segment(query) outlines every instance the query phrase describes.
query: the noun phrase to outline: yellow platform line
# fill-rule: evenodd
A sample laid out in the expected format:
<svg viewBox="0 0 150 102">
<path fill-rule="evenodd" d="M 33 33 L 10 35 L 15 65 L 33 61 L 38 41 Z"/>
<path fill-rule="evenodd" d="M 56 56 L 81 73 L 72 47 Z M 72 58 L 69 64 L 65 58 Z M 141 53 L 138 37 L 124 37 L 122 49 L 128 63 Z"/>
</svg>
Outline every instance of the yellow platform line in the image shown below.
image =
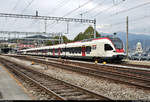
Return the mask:
<svg viewBox="0 0 150 102">
<path fill-rule="evenodd" d="M 24 91 L 32 100 L 36 100 L 36 98 L 30 95 L 27 90 L 21 83 L 21 82 L 14 77 L 14 75 L 9 72 L 8 69 L 6 69 L 1 63 L 0 65 L 8 74 L 12 79 L 16 81 L 16 82 Z"/>
</svg>

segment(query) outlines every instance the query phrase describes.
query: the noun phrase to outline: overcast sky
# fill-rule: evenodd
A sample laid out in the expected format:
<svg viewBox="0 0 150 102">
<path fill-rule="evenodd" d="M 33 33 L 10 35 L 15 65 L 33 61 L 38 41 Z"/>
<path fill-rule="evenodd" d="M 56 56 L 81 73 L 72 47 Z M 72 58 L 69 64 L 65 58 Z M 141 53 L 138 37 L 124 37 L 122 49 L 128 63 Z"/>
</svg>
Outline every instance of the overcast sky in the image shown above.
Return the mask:
<svg viewBox="0 0 150 102">
<path fill-rule="evenodd" d="M 30 14 L 35 15 L 36 10 L 38 10 L 40 16 L 70 17 L 77 18 L 81 18 L 81 14 L 82 14 L 82 18 L 94 20 L 92 19 L 96 18 L 97 22 L 97 29 L 99 32 L 110 33 L 118 32 L 120 31 L 125 32 L 126 30 L 126 26 L 125 24 L 126 20 L 126 16 L 129 16 L 129 31 L 130 33 L 143 34 L 149 34 L 150 32 L 150 21 L 149 23 L 150 17 L 150 1 L 148 0 L 1 0 L 0 3 L 0 13 L 5 13 L 26 14 Z M 1 16 L 0 21 L 0 31 L 15 31 L 36 32 L 44 32 L 44 22 L 43 20 L 39 20 L 8 18 L 2 18 Z M 69 23 L 69 34 L 65 35 L 72 40 L 79 32 L 83 32 L 90 24 L 78 23 L 71 22 L 73 23 Z M 61 32 L 66 33 L 67 31 L 67 24 L 66 22 L 62 22 L 48 21 L 47 24 L 47 32 Z M 144 4 L 146 5 L 141 5 Z M 137 6 L 140 5 L 142 6 Z"/>
</svg>

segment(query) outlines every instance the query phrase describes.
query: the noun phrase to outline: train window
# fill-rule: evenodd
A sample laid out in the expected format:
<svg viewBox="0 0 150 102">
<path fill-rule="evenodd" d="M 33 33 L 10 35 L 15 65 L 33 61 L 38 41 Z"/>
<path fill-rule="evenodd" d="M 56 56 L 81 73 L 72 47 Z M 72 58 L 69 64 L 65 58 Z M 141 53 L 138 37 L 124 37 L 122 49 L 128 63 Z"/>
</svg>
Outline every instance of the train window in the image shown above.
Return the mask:
<svg viewBox="0 0 150 102">
<path fill-rule="evenodd" d="M 92 49 L 95 50 L 96 50 L 96 45 L 92 45 Z"/>
<path fill-rule="evenodd" d="M 91 46 L 87 46 L 86 49 L 86 53 L 89 54 L 90 54 L 91 50 Z"/>
<path fill-rule="evenodd" d="M 75 47 L 75 50 L 74 50 L 77 55 L 78 52 L 78 47 Z"/>
<path fill-rule="evenodd" d="M 72 52 L 74 55 L 75 51 L 75 48 L 72 48 Z"/>
<path fill-rule="evenodd" d="M 43 49 L 43 53 L 46 53 L 46 49 Z"/>
<path fill-rule="evenodd" d="M 53 51 L 53 49 L 50 49 L 51 54 Z"/>
<path fill-rule="evenodd" d="M 72 49 L 70 48 L 68 48 L 68 52 L 71 53 L 72 53 Z"/>
<path fill-rule="evenodd" d="M 45 49 L 45 53 L 48 53 L 49 52 L 48 49 Z"/>
<path fill-rule="evenodd" d="M 66 48 L 65 51 L 68 52 L 68 48 Z"/>
<path fill-rule="evenodd" d="M 106 44 L 104 45 L 105 51 L 109 51 L 114 49 L 108 44 Z"/>
<path fill-rule="evenodd" d="M 74 53 L 72 54 L 77 53 L 75 54 L 80 53 L 81 53 L 82 49 L 81 51 L 81 47 L 71 47 L 73 48 L 68 48 L 64 49 L 66 48 L 62 49 L 64 50 L 65 53 L 65 51 L 70 53 Z"/>
<path fill-rule="evenodd" d="M 78 53 L 81 54 L 82 48 L 80 46 L 78 49 Z"/>
<path fill-rule="evenodd" d="M 58 49 L 55 49 L 55 53 L 58 53 Z"/>
<path fill-rule="evenodd" d="M 64 52 L 63 51 L 61 47 L 60 49 L 60 53 Z"/>
<path fill-rule="evenodd" d="M 68 52 L 68 48 L 66 48 L 66 52 Z"/>
<path fill-rule="evenodd" d="M 61 48 L 63 49 L 60 51 L 65 52 L 65 48 Z"/>
<path fill-rule="evenodd" d="M 74 53 L 77 54 L 77 47 L 74 48 Z"/>
<path fill-rule="evenodd" d="M 113 38 L 112 40 L 111 38 L 113 45 L 114 43 L 115 48 L 118 49 L 123 49 L 123 44 L 122 40 L 121 40 L 118 38 Z"/>
<path fill-rule="evenodd" d="M 74 48 L 69 48 L 71 49 L 71 53 L 75 54 L 74 53 Z"/>
</svg>

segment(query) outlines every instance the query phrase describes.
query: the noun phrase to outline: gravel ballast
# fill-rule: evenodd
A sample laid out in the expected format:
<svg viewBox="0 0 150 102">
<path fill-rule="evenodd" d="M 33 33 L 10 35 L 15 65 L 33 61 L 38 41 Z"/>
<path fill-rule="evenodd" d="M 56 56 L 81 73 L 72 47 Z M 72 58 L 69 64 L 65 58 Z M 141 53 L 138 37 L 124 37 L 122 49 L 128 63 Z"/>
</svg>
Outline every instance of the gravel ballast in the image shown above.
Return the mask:
<svg viewBox="0 0 150 102">
<path fill-rule="evenodd" d="M 42 65 L 34 64 L 36 65 L 31 65 L 31 61 L 20 60 L 15 58 L 5 56 L 4 58 L 7 58 L 13 61 L 15 61 L 24 64 L 25 66 L 29 66 L 35 69 L 36 68 L 37 70 L 55 78 L 71 83 L 75 85 L 78 85 L 84 88 L 86 88 L 100 94 L 110 98 L 114 100 L 146 100 L 150 100 L 150 91 L 148 90 L 146 90 L 140 89 L 134 86 L 130 86 L 123 84 L 113 82 L 113 81 L 102 78 L 98 78 L 81 74 L 79 74 L 79 73 L 66 70 L 58 68 L 55 68 L 51 66 L 50 65 L 46 71 L 45 69 L 46 65 Z"/>
<path fill-rule="evenodd" d="M 141 65 L 145 65 L 150 66 L 150 61 L 143 61 L 131 60 L 125 60 L 126 63 L 130 64 Z"/>
</svg>

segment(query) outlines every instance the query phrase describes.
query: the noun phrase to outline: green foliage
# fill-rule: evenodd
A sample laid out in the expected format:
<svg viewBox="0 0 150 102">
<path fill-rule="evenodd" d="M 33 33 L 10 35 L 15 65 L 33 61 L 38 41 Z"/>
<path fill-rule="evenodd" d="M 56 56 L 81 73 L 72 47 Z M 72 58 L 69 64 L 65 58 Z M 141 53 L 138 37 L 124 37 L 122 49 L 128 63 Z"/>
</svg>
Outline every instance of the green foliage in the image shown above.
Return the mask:
<svg viewBox="0 0 150 102">
<path fill-rule="evenodd" d="M 50 45 L 59 44 L 59 41 L 52 41 L 50 40 L 46 42 L 46 45 Z M 65 36 L 61 37 L 63 38 L 63 42 L 66 43 L 71 42 L 71 40 L 70 40 Z M 59 36 L 55 36 L 57 37 L 54 37 L 54 39 L 59 39 Z"/>
<path fill-rule="evenodd" d="M 89 39 L 94 37 L 94 30 L 92 26 L 89 26 L 84 32 L 80 32 L 74 39 L 73 41 L 80 41 L 85 39 Z M 59 41 L 52 41 L 54 42 L 50 41 L 47 41 L 46 44 L 47 45 L 59 44 Z M 66 43 L 72 42 L 72 40 L 70 40 L 65 36 L 63 36 L 63 40 L 65 44 Z M 96 37 L 100 37 L 100 35 L 96 30 Z M 59 39 L 59 36 L 57 36 L 53 39 Z"/>
<path fill-rule="evenodd" d="M 83 32 L 85 33 L 80 32 L 74 39 L 74 41 L 80 41 L 85 39 L 89 39 L 94 37 L 94 30 L 92 26 L 90 26 Z M 100 37 L 100 36 L 96 30 L 96 37 Z"/>
<path fill-rule="evenodd" d="M 63 40 L 65 44 L 66 43 L 72 42 L 72 40 L 70 40 L 65 36 L 63 36 Z"/>
<path fill-rule="evenodd" d="M 84 36 L 82 32 L 80 32 L 74 39 L 74 41 L 79 41 L 84 39 Z"/>
</svg>

